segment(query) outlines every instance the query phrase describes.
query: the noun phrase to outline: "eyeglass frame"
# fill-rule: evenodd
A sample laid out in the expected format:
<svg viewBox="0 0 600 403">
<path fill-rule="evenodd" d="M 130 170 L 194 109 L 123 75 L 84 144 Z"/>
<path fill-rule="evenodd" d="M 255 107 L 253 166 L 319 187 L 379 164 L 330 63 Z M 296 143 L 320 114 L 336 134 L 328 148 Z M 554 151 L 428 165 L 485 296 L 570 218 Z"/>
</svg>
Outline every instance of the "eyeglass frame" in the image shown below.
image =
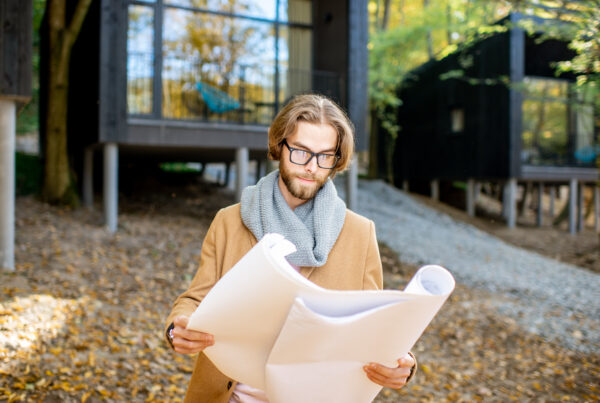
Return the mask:
<svg viewBox="0 0 600 403">
<path fill-rule="evenodd" d="M 308 164 L 315 156 L 316 158 L 317 166 L 322 169 L 326 169 L 331 170 L 335 168 L 340 158 L 339 154 L 323 153 L 316 153 L 308 150 L 292 147 L 288 144 L 287 139 L 283 139 L 282 144 L 288 148 L 289 152 L 289 159 L 292 164 L 304 166 Z M 293 151 L 301 151 L 306 153 L 310 155 L 306 162 L 300 163 L 293 161 L 292 158 Z M 335 156 L 335 163 L 330 167 L 324 167 L 320 165 L 319 160 L 319 155 L 328 156 Z"/>
</svg>

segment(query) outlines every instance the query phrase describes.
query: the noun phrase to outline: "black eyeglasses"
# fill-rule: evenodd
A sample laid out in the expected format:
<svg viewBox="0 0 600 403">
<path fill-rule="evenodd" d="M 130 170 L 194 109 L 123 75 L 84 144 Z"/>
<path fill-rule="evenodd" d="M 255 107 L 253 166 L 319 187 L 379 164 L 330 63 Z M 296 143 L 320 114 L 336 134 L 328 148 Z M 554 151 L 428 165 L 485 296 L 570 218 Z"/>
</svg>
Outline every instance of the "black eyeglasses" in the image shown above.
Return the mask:
<svg viewBox="0 0 600 403">
<path fill-rule="evenodd" d="M 283 143 L 288 149 L 290 153 L 289 156 L 290 162 L 299 165 L 306 165 L 311 161 L 313 157 L 316 157 L 317 163 L 318 166 L 323 169 L 333 169 L 336 165 L 340 157 L 336 154 L 320 153 L 316 153 L 306 150 L 290 147 L 286 140 L 284 138 Z"/>
</svg>

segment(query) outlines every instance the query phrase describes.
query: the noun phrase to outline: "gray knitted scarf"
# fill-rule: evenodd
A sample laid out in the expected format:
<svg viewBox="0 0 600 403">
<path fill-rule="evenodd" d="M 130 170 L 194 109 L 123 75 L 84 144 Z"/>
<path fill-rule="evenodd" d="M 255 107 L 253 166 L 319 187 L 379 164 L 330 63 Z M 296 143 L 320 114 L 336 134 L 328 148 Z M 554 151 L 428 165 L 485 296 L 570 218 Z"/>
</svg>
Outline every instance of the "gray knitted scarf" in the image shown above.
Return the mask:
<svg viewBox="0 0 600 403">
<path fill-rule="evenodd" d="M 288 260 L 292 263 L 299 266 L 322 266 L 326 263 L 328 255 L 338 237 L 344 223 L 346 212 L 346 205 L 338 196 L 334 185 L 330 178 L 312 199 L 292 210 L 285 200 L 278 186 L 279 170 L 265 176 L 254 186 L 250 186 L 244 189 L 241 198 L 241 216 L 244 224 L 255 236 L 259 241 L 266 233 L 278 233 L 283 235 L 296 246 L 297 251 L 287 256 Z"/>
</svg>

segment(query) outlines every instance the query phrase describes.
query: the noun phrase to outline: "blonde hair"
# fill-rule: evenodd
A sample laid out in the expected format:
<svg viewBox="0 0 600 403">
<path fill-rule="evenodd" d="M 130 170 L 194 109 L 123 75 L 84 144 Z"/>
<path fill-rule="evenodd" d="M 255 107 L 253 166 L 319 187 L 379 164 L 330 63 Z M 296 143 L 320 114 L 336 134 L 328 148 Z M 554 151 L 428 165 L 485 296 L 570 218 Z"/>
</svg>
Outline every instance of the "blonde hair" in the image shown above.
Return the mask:
<svg viewBox="0 0 600 403">
<path fill-rule="evenodd" d="M 310 94 L 294 96 L 279 112 L 274 119 L 268 131 L 268 159 L 279 161 L 284 140 L 295 132 L 299 121 L 315 124 L 329 124 L 337 131 L 337 149 L 336 154 L 341 157 L 329 176 L 334 177 L 336 173 L 344 171 L 351 161 L 354 150 L 354 126 L 344 111 L 336 103 L 322 95 Z"/>
</svg>

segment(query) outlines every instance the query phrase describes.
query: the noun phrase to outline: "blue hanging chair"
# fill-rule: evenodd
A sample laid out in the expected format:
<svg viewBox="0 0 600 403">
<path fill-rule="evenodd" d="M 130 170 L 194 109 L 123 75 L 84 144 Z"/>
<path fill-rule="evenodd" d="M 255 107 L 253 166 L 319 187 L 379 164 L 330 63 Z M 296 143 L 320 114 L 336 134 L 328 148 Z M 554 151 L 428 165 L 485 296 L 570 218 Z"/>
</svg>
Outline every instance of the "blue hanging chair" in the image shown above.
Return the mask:
<svg viewBox="0 0 600 403">
<path fill-rule="evenodd" d="M 210 111 L 217 113 L 223 113 L 229 111 L 238 109 L 240 106 L 239 102 L 226 93 L 206 83 L 198 82 L 196 85 L 197 89 L 201 94 L 203 99 Z"/>
<path fill-rule="evenodd" d="M 576 159 L 581 162 L 588 163 L 595 161 L 599 153 L 600 155 L 600 146 L 588 146 L 581 148 L 574 153 Z"/>
</svg>

